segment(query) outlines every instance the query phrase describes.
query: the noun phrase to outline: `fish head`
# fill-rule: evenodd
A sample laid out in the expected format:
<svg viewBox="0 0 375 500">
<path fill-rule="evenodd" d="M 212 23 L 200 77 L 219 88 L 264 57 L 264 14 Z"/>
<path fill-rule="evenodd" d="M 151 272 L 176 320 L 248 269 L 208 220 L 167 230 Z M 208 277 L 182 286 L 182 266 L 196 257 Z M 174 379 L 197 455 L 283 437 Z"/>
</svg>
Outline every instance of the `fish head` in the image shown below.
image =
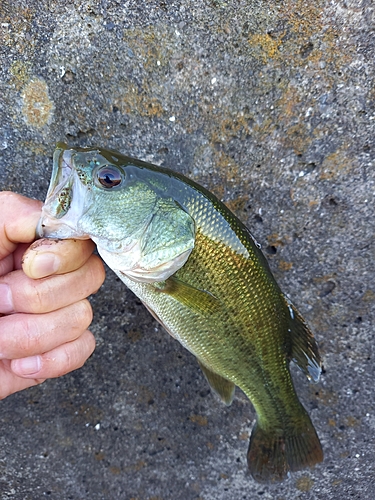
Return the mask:
<svg viewBox="0 0 375 500">
<path fill-rule="evenodd" d="M 62 143 L 58 143 L 54 153 L 52 175 L 37 231 L 39 237 L 60 238 L 94 239 L 109 250 L 116 248 L 120 251 L 135 243 L 141 230 L 146 226 L 152 214 L 157 195 L 143 183 L 138 182 L 126 171 L 119 158 L 107 151 L 93 148 L 82 148 L 72 149 Z"/>
<path fill-rule="evenodd" d="M 194 246 L 194 224 L 189 215 L 172 200 L 164 199 L 155 187 L 147 181 L 147 170 L 143 163 L 115 152 L 97 148 L 70 148 L 63 143 L 58 143 L 54 154 L 52 175 L 37 231 L 39 237 L 63 239 L 71 238 L 82 239 L 92 239 L 97 245 L 99 253 L 111 268 L 117 272 L 131 275 L 133 279 L 143 281 L 156 281 L 167 277 L 184 264 Z"/>
</svg>

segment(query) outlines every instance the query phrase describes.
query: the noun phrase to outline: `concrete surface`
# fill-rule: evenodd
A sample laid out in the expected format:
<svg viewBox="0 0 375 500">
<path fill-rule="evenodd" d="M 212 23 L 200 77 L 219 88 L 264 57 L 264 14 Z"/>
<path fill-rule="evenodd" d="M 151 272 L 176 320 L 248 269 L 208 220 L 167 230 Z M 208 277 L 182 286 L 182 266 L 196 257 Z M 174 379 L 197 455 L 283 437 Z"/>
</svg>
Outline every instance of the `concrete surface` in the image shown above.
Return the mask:
<svg viewBox="0 0 375 500">
<path fill-rule="evenodd" d="M 0 187 L 44 200 L 50 176 L 52 151 L 58 139 L 74 145 L 102 145 L 185 173 L 215 192 L 246 223 L 260 241 L 282 289 L 295 301 L 315 332 L 324 358 L 324 373 L 319 385 L 311 385 L 294 369 L 297 390 L 320 435 L 325 452 L 325 462 L 313 470 L 298 472 L 280 486 L 257 485 L 246 472 L 246 449 L 255 411 L 239 390 L 232 406 L 227 409 L 211 394 L 193 357 L 166 333 L 111 272 L 100 292 L 91 299 L 96 313 L 92 326 L 99 346 L 83 369 L 6 399 L 0 403 L 0 498 L 16 500 L 63 499 L 189 500 L 274 499 L 373 499 L 375 494 L 375 386 L 373 317 L 375 308 L 374 261 L 374 3 L 370 0 L 301 0 L 71 1 L 8 0 L 0 2 Z"/>
</svg>

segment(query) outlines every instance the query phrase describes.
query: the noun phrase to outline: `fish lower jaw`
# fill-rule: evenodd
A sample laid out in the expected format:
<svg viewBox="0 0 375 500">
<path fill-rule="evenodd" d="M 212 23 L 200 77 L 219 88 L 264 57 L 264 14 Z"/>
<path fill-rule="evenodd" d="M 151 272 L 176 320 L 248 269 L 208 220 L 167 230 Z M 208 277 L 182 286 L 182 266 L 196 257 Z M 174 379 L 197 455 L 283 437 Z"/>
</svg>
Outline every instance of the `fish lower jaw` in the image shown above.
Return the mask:
<svg viewBox="0 0 375 500">
<path fill-rule="evenodd" d="M 57 220 L 52 217 L 48 217 L 47 215 L 43 215 L 40 219 L 37 225 L 36 232 L 37 237 L 42 238 L 48 238 L 67 239 L 69 238 L 82 239 L 82 240 L 91 238 L 87 234 L 81 233 L 76 229 L 71 227 L 67 224 L 63 223 L 61 220 Z"/>
</svg>

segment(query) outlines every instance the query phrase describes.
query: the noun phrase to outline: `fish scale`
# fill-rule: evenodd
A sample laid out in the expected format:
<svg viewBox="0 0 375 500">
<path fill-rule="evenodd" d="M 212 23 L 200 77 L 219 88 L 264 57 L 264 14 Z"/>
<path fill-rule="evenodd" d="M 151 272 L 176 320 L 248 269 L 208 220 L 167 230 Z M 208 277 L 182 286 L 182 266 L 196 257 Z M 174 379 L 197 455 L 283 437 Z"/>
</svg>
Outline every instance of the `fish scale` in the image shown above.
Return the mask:
<svg viewBox="0 0 375 500">
<path fill-rule="evenodd" d="M 54 154 L 54 169 L 40 224 L 40 235 L 57 238 L 77 237 L 94 239 L 101 256 L 120 278 L 140 299 L 166 330 L 196 357 L 211 387 L 227 405 L 232 402 L 235 386 L 239 386 L 253 403 L 257 417 L 251 435 L 247 458 L 250 472 L 258 482 L 283 480 L 291 472 L 322 462 L 323 455 L 319 439 L 308 415 L 297 397 L 289 370 L 289 362 L 293 359 L 310 379 L 317 381 L 321 372 L 319 352 L 313 336 L 300 314 L 280 290 L 259 247 L 246 227 L 211 193 L 180 174 L 107 150 L 95 148 L 70 149 L 61 143 Z"/>
</svg>

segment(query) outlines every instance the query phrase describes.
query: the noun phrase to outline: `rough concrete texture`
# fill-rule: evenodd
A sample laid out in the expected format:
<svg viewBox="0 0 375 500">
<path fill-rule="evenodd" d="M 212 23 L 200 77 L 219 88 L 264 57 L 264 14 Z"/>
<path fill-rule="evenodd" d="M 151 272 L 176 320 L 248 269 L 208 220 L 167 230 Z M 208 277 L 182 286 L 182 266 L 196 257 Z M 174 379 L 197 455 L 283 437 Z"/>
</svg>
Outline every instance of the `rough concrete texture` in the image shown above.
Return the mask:
<svg viewBox="0 0 375 500">
<path fill-rule="evenodd" d="M 321 383 L 312 386 L 294 369 L 296 388 L 319 433 L 325 452 L 325 462 L 314 469 L 296 473 L 280 485 L 259 485 L 246 473 L 246 453 L 255 411 L 239 389 L 232 407 L 226 408 L 211 394 L 194 358 L 167 334 L 110 270 L 105 284 L 92 299 L 95 315 L 92 327 L 99 346 L 83 369 L 1 401 L 0 466 L 1 499 L 124 499 L 129 500 L 192 499 L 211 500 L 244 499 L 373 499 L 375 494 L 375 440 L 374 335 L 372 325 L 375 311 L 374 262 L 374 3 L 370 0 L 255 0 L 43 1 L 10 0 L 0 2 L 0 172 L 0 187 L 40 199 L 45 197 L 51 171 L 51 159 L 55 141 L 62 140 L 72 145 L 100 145 L 183 172 L 216 193 L 251 229 L 263 247 L 281 287 L 299 307 L 316 334 L 325 361 Z"/>
</svg>

